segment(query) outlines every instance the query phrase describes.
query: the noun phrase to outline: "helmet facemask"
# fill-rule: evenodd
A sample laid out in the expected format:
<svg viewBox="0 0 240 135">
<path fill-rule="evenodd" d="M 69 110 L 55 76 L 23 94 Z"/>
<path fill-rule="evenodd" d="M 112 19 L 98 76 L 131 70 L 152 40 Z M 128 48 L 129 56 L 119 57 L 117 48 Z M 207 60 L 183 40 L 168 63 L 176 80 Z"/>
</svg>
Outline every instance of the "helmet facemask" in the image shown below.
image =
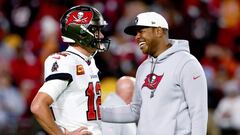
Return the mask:
<svg viewBox="0 0 240 135">
<path fill-rule="evenodd" d="M 110 40 L 106 38 L 101 38 L 101 34 L 103 33 L 100 33 L 102 28 L 103 28 L 103 26 L 99 26 L 101 27 L 92 25 L 88 27 L 88 29 L 90 33 L 86 32 L 89 34 L 89 39 L 91 35 L 91 39 L 92 39 L 90 43 L 90 44 L 92 48 L 97 48 L 98 50 L 98 51 L 102 52 L 108 50 L 110 44 Z"/>
<path fill-rule="evenodd" d="M 110 40 L 106 38 L 103 38 L 100 36 L 102 28 L 107 25 L 106 21 L 102 17 L 101 13 L 94 8 L 87 6 L 78 6 L 72 8 L 65 13 L 61 19 L 61 21 L 62 37 L 64 42 L 73 43 L 78 43 L 81 45 L 87 46 L 88 47 L 95 48 L 99 51 L 102 52 L 108 50 L 110 42 Z"/>
</svg>

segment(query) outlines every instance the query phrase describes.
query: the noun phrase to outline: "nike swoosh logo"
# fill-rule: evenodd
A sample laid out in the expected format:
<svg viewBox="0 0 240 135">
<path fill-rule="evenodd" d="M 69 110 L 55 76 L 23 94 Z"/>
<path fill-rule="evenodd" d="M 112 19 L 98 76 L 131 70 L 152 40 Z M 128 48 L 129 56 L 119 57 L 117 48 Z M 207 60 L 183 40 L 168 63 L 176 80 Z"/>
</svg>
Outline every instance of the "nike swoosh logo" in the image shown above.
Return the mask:
<svg viewBox="0 0 240 135">
<path fill-rule="evenodd" d="M 201 76 L 199 75 L 200 76 L 193 77 L 193 80 L 195 80 Z"/>
</svg>

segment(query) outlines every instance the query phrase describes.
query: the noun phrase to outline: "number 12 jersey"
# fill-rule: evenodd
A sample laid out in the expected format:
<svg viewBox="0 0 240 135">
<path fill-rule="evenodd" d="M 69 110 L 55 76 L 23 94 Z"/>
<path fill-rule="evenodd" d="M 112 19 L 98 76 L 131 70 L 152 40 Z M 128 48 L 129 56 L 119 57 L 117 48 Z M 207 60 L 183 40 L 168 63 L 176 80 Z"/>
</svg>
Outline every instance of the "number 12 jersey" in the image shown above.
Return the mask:
<svg viewBox="0 0 240 135">
<path fill-rule="evenodd" d="M 99 106 L 101 103 L 101 88 L 99 79 L 98 74 L 99 71 L 95 64 L 94 58 L 89 58 L 70 46 L 69 46 L 67 50 L 63 52 L 54 54 L 49 56 L 46 60 L 44 65 L 44 76 L 45 82 L 57 79 L 62 81 L 67 81 L 67 84 L 65 88 L 56 89 L 41 90 L 39 91 L 44 92 L 51 96 L 54 101 L 51 106 L 56 123 L 60 126 L 70 131 L 75 130 L 81 126 L 87 126 L 89 131 L 93 132 L 93 135 L 101 135 L 100 121 L 101 119 L 99 108 Z"/>
</svg>

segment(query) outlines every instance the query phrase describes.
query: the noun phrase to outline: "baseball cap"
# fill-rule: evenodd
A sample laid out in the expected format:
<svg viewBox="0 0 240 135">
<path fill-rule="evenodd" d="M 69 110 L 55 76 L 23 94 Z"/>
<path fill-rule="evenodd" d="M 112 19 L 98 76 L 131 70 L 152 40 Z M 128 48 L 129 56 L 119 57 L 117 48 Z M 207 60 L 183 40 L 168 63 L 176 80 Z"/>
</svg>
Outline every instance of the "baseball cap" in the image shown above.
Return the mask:
<svg viewBox="0 0 240 135">
<path fill-rule="evenodd" d="M 133 35 L 135 36 L 138 29 L 142 27 L 159 27 L 163 28 L 168 29 L 168 24 L 165 18 L 161 15 L 155 12 L 146 12 L 138 14 L 134 21 L 131 25 L 127 26 L 124 30 L 125 33 L 129 35 Z"/>
</svg>

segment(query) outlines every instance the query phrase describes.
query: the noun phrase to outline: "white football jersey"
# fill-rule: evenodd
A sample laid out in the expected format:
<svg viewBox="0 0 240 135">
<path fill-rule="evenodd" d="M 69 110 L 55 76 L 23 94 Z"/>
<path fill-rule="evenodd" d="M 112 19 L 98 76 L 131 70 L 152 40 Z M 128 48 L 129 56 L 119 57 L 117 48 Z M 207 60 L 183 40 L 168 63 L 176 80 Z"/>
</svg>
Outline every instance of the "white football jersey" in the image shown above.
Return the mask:
<svg viewBox="0 0 240 135">
<path fill-rule="evenodd" d="M 67 50 L 63 52 L 58 53 L 51 55 L 46 59 L 45 64 L 44 77 L 46 82 L 50 80 L 57 79 L 64 80 L 68 81 L 68 86 L 62 91 L 53 91 L 53 89 L 45 90 L 41 90 L 51 96 L 54 102 L 51 106 L 52 108 L 56 123 L 60 126 L 65 128 L 70 131 L 75 130 L 81 126 L 87 126 L 89 131 L 93 132 L 93 135 L 101 135 L 100 119 L 101 119 L 100 115 L 99 106 L 101 103 L 101 92 L 100 83 L 98 75 L 98 68 L 96 67 L 94 59 L 86 56 L 82 54 L 71 46 L 69 46 Z"/>
</svg>

